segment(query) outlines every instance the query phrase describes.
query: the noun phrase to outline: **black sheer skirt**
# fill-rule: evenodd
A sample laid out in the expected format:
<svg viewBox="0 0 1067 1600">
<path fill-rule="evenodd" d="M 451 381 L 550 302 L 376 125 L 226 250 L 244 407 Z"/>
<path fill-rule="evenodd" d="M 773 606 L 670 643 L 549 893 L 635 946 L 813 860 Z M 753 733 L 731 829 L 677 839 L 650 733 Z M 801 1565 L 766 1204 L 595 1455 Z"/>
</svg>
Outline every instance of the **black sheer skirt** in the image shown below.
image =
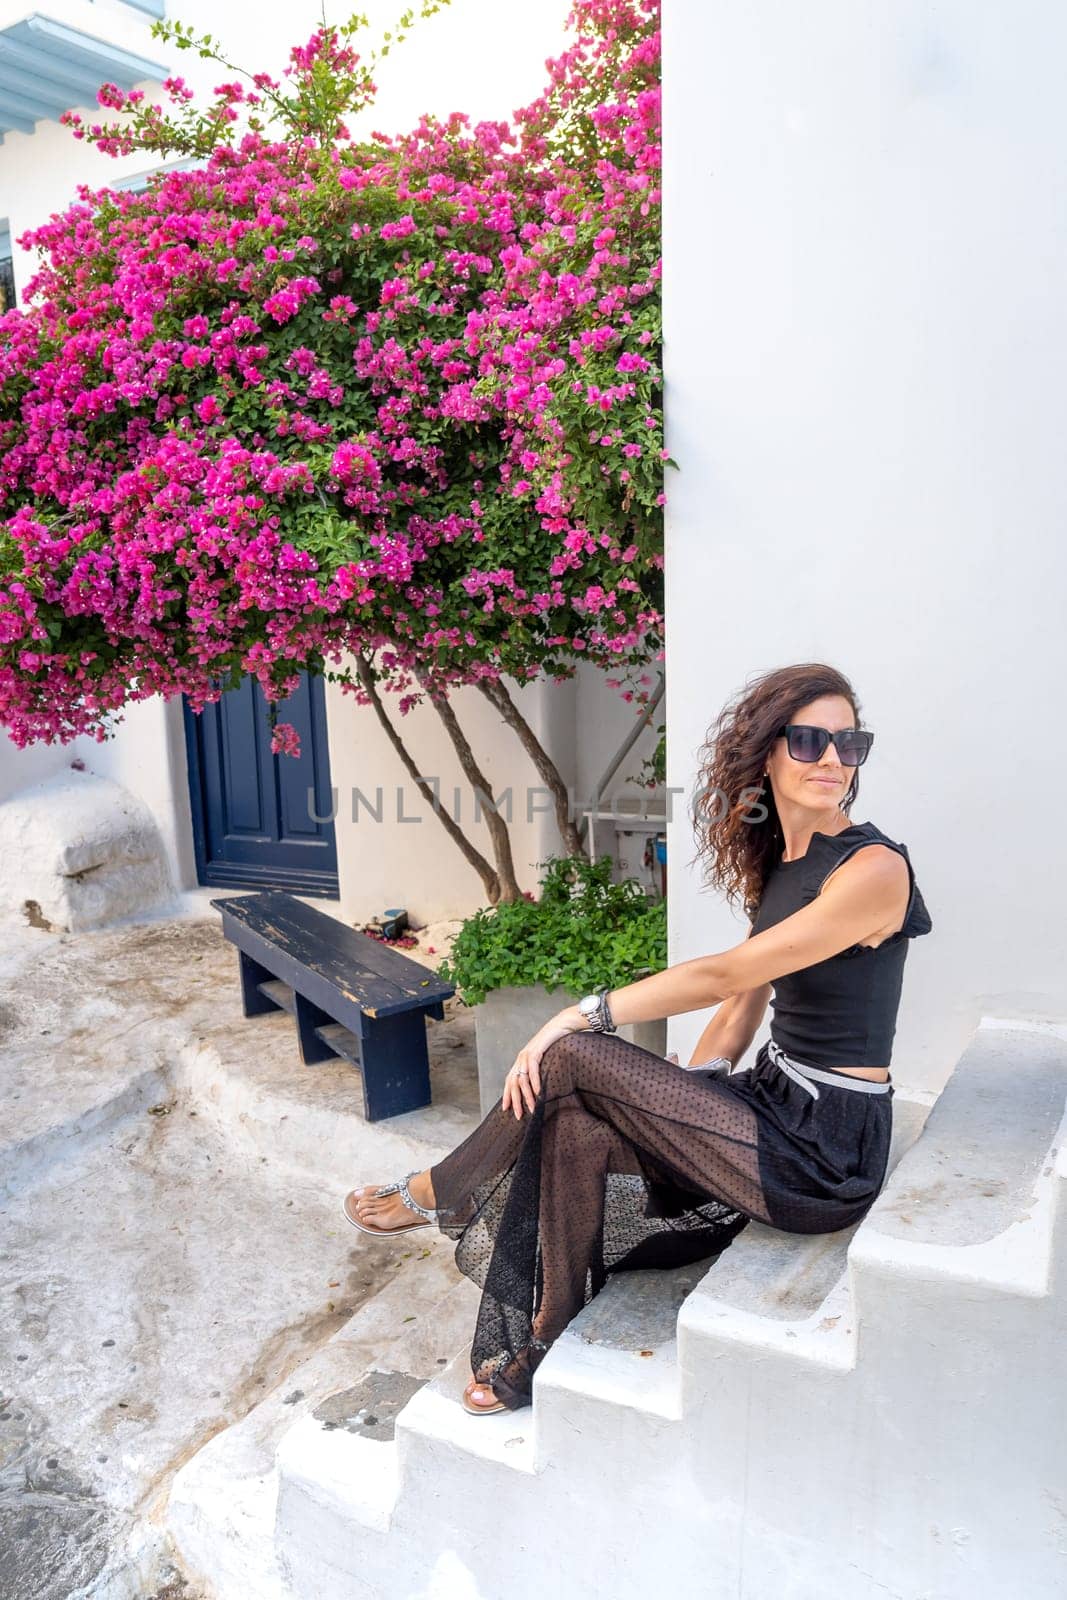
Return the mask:
<svg viewBox="0 0 1067 1600">
<path fill-rule="evenodd" d="M 541 1086 L 534 1108 L 518 1118 L 498 1102 L 471 1134 L 431 1170 L 439 1228 L 456 1243 L 456 1265 L 483 1289 L 471 1351 L 472 1374 L 512 1410 L 531 1404 L 533 1374 L 555 1339 L 615 1271 L 679 1266 L 718 1255 L 753 1218 L 792 1233 L 829 1233 L 856 1223 L 877 1197 L 888 1165 L 892 1091 L 876 1095 L 823 1084 L 817 1097 L 773 1064 L 764 1044 L 751 1068 L 720 1078 L 698 1078 L 656 1054 L 616 1036 L 580 1031 L 553 1042 L 541 1059 Z"/>
</svg>

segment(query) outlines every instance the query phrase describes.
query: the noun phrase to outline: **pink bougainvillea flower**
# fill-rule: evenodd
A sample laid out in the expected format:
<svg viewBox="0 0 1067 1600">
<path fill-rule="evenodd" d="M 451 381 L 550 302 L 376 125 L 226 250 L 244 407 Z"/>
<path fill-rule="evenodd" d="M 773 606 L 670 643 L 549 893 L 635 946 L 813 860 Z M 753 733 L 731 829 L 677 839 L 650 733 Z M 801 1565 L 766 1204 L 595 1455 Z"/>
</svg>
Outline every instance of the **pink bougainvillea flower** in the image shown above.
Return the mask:
<svg viewBox="0 0 1067 1600">
<path fill-rule="evenodd" d="M 300 736 L 291 723 L 277 722 L 272 730 L 271 749 L 273 754 L 281 753 L 292 756 L 298 756 L 300 752 Z"/>
<path fill-rule="evenodd" d="M 119 120 L 86 126 L 74 111 L 59 120 L 109 155 L 177 150 L 194 164 L 162 173 L 143 194 L 79 185 L 75 202 L 17 240 L 41 259 L 17 306 L 0 316 L 0 722 L 15 742 L 107 736 L 121 707 L 145 696 L 184 694 L 195 711 L 251 672 L 274 703 L 293 691 L 301 669 L 330 670 L 362 700 L 345 663 L 362 653 L 408 708 L 426 687 L 570 673 L 581 658 L 615 670 L 647 661 L 661 649 L 663 474 L 660 345 L 660 115 L 658 0 L 574 0 L 567 47 L 548 64 L 545 92 L 506 123 L 423 117 L 410 133 L 353 141 L 345 118 L 371 103 L 376 88 L 361 57 L 328 25 L 291 53 L 286 90 L 265 74 L 216 86 L 213 104 L 197 113 L 181 77 L 162 86 L 177 114 L 108 83 L 97 97 Z M 254 110 L 266 95 L 285 130 L 269 139 Z M 295 755 L 300 743 L 290 723 L 277 724 L 271 746 Z"/>
</svg>

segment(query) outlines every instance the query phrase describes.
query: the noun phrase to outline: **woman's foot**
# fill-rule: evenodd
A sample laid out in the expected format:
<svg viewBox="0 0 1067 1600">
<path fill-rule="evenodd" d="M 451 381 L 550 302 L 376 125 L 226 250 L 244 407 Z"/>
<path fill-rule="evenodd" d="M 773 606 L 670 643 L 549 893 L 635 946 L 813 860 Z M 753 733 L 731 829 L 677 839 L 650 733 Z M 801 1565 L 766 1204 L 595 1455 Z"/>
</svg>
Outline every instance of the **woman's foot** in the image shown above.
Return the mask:
<svg viewBox="0 0 1067 1600">
<path fill-rule="evenodd" d="M 477 1380 L 472 1376 L 465 1387 L 464 1396 L 469 1406 L 473 1409 L 478 1409 L 490 1411 L 500 1409 L 501 1404 L 488 1383 Z"/>
<path fill-rule="evenodd" d="M 405 1205 L 398 1191 L 378 1197 L 375 1192 L 378 1185 L 369 1184 L 352 1191 L 358 1198 L 351 1204 L 358 1218 L 365 1226 L 385 1231 L 424 1219 Z M 428 1208 L 435 1207 L 435 1198 L 429 1168 L 408 1179 L 408 1187 L 412 1197 L 418 1204 Z"/>
</svg>

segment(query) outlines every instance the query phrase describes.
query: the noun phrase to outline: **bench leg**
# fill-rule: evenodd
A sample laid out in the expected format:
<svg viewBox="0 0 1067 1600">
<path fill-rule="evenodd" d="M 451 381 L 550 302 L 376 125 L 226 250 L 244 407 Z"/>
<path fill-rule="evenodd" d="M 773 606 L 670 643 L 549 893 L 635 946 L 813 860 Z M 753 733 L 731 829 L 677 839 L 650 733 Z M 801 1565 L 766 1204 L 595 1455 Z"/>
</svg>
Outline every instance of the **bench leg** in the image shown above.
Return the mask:
<svg viewBox="0 0 1067 1600">
<path fill-rule="evenodd" d="M 272 979 L 274 974 L 250 957 L 242 950 L 238 950 L 243 1013 L 246 1017 L 264 1014 L 284 1008 L 258 990 L 258 984 Z"/>
<path fill-rule="evenodd" d="M 421 1012 L 409 1012 L 382 1019 L 364 1016 L 364 1034 L 362 1044 L 362 1074 L 365 1116 L 368 1123 L 431 1104 L 431 1092 L 425 1018 Z"/>
<path fill-rule="evenodd" d="M 328 1060 L 337 1060 L 337 1054 L 328 1044 L 317 1036 L 314 1030 L 317 1026 L 331 1022 L 332 1018 L 324 1011 L 314 1005 L 298 992 L 295 996 L 295 1016 L 301 1059 L 305 1065 L 312 1065 Z"/>
</svg>

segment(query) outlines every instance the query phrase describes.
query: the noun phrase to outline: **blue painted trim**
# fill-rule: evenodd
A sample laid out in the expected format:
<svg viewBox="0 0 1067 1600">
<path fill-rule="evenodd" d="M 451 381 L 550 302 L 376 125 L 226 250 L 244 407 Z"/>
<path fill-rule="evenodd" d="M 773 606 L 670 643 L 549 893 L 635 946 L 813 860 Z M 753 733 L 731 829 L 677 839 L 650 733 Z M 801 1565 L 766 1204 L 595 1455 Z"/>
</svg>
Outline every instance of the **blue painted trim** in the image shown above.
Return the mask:
<svg viewBox="0 0 1067 1600">
<path fill-rule="evenodd" d="M 11 72 L 17 72 L 17 83 L 24 83 L 30 75 L 36 75 L 38 92 L 42 84 L 49 85 L 57 97 L 63 94 L 83 97 L 79 103 L 91 105 L 96 103 L 96 93 L 100 86 L 99 67 L 66 60 L 42 47 L 34 41 L 25 24 L 20 24 L 17 29 L 0 30 L 0 63 L 8 63 Z M 59 110 L 67 108 L 60 104 Z"/>
<path fill-rule="evenodd" d="M 32 123 L 42 120 L 53 120 L 53 101 L 45 97 L 34 98 L 31 94 L 4 89 L 0 95 L 0 101 L 5 119 Z"/>
<path fill-rule="evenodd" d="M 64 60 L 75 62 L 82 61 L 93 66 L 104 64 L 112 72 L 121 72 L 133 82 L 158 76 L 167 76 L 169 70 L 166 65 L 113 45 L 108 42 L 35 13 L 16 27 L 25 27 L 33 38 L 42 48 Z"/>
<path fill-rule="evenodd" d="M 340 899 L 338 874 L 334 872 L 258 867 L 253 864 L 238 866 L 222 863 L 210 863 L 197 879 L 201 884 L 210 887 L 273 890 L 277 889 L 296 894 L 304 894 L 327 900 Z"/>
<path fill-rule="evenodd" d="M 199 752 L 198 719 L 183 694 L 182 705 L 187 757 L 187 771 L 197 883 L 204 884 L 207 861 L 206 834 L 206 799 L 203 788 L 203 778 Z"/>
<path fill-rule="evenodd" d="M 35 13 L 0 31 L 0 136 L 13 129 L 32 135 L 39 120 L 57 120 L 63 111 L 77 107 L 96 108 L 98 91 L 103 82 L 113 82 L 127 89 L 144 80 L 162 81 L 171 71 L 167 64 L 119 47 L 107 41 Z M 144 0 L 145 7 L 161 4 L 163 0 Z"/>
</svg>

